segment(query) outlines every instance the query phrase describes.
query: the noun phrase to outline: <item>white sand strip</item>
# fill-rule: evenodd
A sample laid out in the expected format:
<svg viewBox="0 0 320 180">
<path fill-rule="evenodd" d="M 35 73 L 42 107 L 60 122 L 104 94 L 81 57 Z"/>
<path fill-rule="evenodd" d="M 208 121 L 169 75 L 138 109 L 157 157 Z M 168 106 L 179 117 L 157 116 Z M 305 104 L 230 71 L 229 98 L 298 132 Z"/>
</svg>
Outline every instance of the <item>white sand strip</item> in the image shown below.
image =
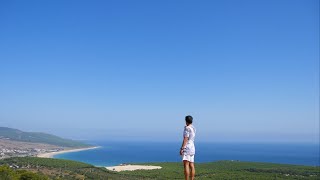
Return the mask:
<svg viewBox="0 0 320 180">
<path fill-rule="evenodd" d="M 105 168 L 111 171 L 115 171 L 119 172 L 122 171 L 126 171 L 143 170 L 147 170 L 160 169 L 163 167 L 159 166 L 155 166 L 143 165 L 118 165 L 120 166 L 115 166 L 107 167 Z"/>
<path fill-rule="evenodd" d="M 82 148 L 74 149 L 68 149 L 60 151 L 55 152 L 51 152 L 47 153 L 38 154 L 37 157 L 48 158 L 53 158 L 53 156 L 60 154 L 72 152 L 84 151 L 87 150 L 99 148 L 99 146 L 95 147 Z"/>
</svg>

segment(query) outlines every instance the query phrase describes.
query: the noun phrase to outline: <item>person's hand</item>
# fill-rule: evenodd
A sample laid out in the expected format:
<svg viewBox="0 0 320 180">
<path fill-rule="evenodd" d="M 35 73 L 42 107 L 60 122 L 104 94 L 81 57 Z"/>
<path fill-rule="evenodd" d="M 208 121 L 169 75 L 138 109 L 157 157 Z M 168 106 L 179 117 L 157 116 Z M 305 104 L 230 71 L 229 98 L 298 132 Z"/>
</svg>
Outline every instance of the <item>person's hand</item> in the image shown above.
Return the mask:
<svg viewBox="0 0 320 180">
<path fill-rule="evenodd" d="M 184 154 L 183 153 L 183 149 L 180 149 L 180 155 Z"/>
</svg>

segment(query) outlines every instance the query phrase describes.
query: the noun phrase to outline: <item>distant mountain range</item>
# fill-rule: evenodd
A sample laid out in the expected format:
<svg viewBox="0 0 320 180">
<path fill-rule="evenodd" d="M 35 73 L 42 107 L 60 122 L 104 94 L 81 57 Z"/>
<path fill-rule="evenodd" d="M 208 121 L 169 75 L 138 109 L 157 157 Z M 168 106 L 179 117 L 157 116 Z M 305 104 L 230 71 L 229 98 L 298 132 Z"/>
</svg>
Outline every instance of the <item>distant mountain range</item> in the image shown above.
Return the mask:
<svg viewBox="0 0 320 180">
<path fill-rule="evenodd" d="M 43 143 L 48 144 L 65 147 L 70 147 L 74 148 L 81 147 L 86 147 L 90 146 L 90 145 L 77 141 L 63 138 L 53 135 L 45 133 L 39 132 L 26 132 L 16 129 L 5 127 L 0 127 L 0 138 L 5 139 L 24 142 Z"/>
</svg>

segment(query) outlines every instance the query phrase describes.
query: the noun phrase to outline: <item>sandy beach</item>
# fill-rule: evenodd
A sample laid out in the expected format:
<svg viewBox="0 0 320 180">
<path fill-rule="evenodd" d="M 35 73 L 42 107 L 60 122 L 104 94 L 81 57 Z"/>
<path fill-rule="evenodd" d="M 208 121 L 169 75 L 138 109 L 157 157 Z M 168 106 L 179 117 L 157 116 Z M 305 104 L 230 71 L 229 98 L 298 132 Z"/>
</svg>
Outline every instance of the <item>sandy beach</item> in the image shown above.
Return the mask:
<svg viewBox="0 0 320 180">
<path fill-rule="evenodd" d="M 53 152 L 38 154 L 37 157 L 48 158 L 53 158 L 53 156 L 60 154 L 72 152 L 84 151 L 87 150 L 99 148 L 99 146 L 95 146 L 97 147 L 80 148 L 76 149 L 66 149 L 61 151 Z"/>
<path fill-rule="evenodd" d="M 107 167 L 105 168 L 111 171 L 115 171 L 119 172 L 122 171 L 126 171 L 143 170 L 147 170 L 160 169 L 163 167 L 159 166 L 155 166 L 143 165 L 118 165 L 120 166 L 115 166 Z"/>
<path fill-rule="evenodd" d="M 122 165 L 114 166 L 107 167 L 105 168 L 111 171 L 118 171 L 116 172 L 125 171 L 144 170 L 151 170 L 155 169 L 159 169 L 163 168 L 159 166 L 141 165 L 136 165 L 124 164 L 126 165 Z M 76 149 L 67 149 L 55 152 L 51 152 L 39 154 L 38 153 L 37 157 L 48 158 L 52 158 L 56 155 L 65 153 L 82 151 L 99 148 L 99 146 L 95 146 L 97 147 L 80 148 Z"/>
</svg>

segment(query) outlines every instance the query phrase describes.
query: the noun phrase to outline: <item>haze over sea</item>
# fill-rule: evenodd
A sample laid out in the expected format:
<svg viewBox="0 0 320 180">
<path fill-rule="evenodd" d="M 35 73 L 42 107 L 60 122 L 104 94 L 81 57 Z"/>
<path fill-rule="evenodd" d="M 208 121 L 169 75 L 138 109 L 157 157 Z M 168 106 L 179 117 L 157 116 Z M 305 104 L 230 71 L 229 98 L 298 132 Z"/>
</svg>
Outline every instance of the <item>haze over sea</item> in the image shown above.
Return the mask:
<svg viewBox="0 0 320 180">
<path fill-rule="evenodd" d="M 222 160 L 237 160 L 244 161 L 267 162 L 288 164 L 319 166 L 319 144 L 305 143 L 230 143 L 232 142 L 224 143 L 196 142 L 196 162 L 208 162 Z M 96 141 L 91 143 L 101 146 L 101 148 L 84 151 L 61 154 L 55 156 L 55 158 L 67 159 L 80 161 L 92 164 L 98 166 L 109 166 L 118 165 L 122 163 L 168 162 L 180 162 L 181 160 L 178 151 L 181 144 L 180 142 L 128 142 L 121 141 L 117 142 L 110 142 Z"/>
</svg>

